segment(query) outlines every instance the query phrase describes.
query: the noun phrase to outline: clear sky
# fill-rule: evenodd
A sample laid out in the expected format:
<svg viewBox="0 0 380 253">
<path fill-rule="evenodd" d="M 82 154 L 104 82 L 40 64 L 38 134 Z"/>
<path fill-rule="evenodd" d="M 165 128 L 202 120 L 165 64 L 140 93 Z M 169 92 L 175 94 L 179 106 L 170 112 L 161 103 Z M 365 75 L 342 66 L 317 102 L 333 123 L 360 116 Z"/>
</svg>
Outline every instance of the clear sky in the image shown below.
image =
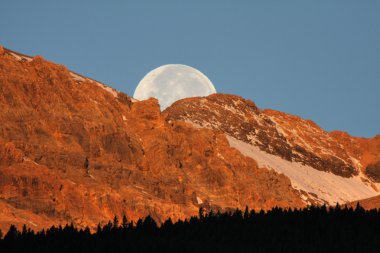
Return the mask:
<svg viewBox="0 0 380 253">
<path fill-rule="evenodd" d="M 328 131 L 339 129 L 356 136 L 370 137 L 380 133 L 380 1 L 362 0 L 279 1 L 263 0 L 207 0 L 168 1 L 162 0 L 111 1 L 2 0 L 0 4 L 0 45 L 30 55 L 40 54 L 47 59 L 65 65 L 74 71 L 98 80 L 132 96 L 136 86 L 146 73 L 158 66 L 170 63 L 179 63 L 193 66 L 207 75 L 214 84 L 218 92 L 236 94 L 252 100 L 261 108 L 271 108 L 311 119 Z"/>
</svg>

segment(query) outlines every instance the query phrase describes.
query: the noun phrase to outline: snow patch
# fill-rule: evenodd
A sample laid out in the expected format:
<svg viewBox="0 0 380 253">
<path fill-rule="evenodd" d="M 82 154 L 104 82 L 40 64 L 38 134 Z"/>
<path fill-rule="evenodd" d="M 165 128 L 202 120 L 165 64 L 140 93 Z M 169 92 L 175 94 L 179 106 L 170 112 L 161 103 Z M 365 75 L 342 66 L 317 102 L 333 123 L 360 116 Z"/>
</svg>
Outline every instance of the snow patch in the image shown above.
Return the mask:
<svg viewBox="0 0 380 253">
<path fill-rule="evenodd" d="M 118 97 L 118 94 L 116 90 L 114 89 L 112 89 L 112 88 L 97 82 L 95 82 L 97 85 L 108 92 L 116 98 Z"/>
<path fill-rule="evenodd" d="M 249 142 L 253 144 L 253 143 L 261 145 L 263 145 L 261 141 L 258 139 L 256 135 L 250 134 L 248 135 L 246 135 L 246 136 L 249 141 Z"/>
<path fill-rule="evenodd" d="M 218 151 L 217 156 L 218 157 L 223 160 L 226 160 L 223 155 L 221 155 Z"/>
<path fill-rule="evenodd" d="M 181 121 L 191 124 L 194 128 L 202 128 L 211 129 L 215 129 L 215 127 L 213 127 L 212 123 L 206 122 L 204 121 L 190 120 L 186 118 L 182 118 Z M 220 125 L 220 123 L 216 122 L 219 124 L 216 124 L 218 128 Z"/>
<path fill-rule="evenodd" d="M 362 167 L 362 166 L 360 162 L 355 158 L 351 156 L 349 157 L 350 159 L 352 164 L 353 164 L 356 169 L 357 167 L 360 172 Z"/>
<path fill-rule="evenodd" d="M 223 108 L 229 111 L 230 111 L 236 115 L 236 114 L 239 115 L 244 116 L 244 113 L 236 109 L 235 107 L 234 107 L 226 104 L 222 106 Z"/>
<path fill-rule="evenodd" d="M 90 98 L 91 101 L 97 105 L 100 104 L 95 100 Z"/>
<path fill-rule="evenodd" d="M 278 133 L 283 136 L 286 137 L 288 136 L 277 121 L 273 118 L 275 117 L 269 116 L 267 116 L 269 119 L 275 123 L 275 127 L 276 127 Z M 288 143 L 287 137 L 286 140 Z"/>
<path fill-rule="evenodd" d="M 86 79 L 94 83 L 98 86 L 110 93 L 110 94 L 116 98 L 118 97 L 118 92 L 114 89 L 103 84 L 91 79 Z"/>
<path fill-rule="evenodd" d="M 9 53 L 19 61 L 21 61 L 25 60 L 29 62 L 32 61 L 32 58 L 24 56 L 22 56 L 11 52 Z"/>
<path fill-rule="evenodd" d="M 298 190 L 302 190 L 308 193 L 316 194 L 320 200 L 323 200 L 332 205 L 336 204 L 337 202 L 344 203 L 375 196 L 379 194 L 376 190 L 362 181 L 359 176 L 348 178 L 341 177 L 327 172 L 319 171 L 310 166 L 304 165 L 298 162 L 290 162 L 274 155 L 269 154 L 261 150 L 257 147 L 246 143 L 227 135 L 230 146 L 237 149 L 244 155 L 253 158 L 257 162 L 260 167 L 264 167 L 275 170 L 276 172 L 281 173 L 288 177 L 291 181 L 292 187 Z"/>
<path fill-rule="evenodd" d="M 28 223 L 36 227 L 37 227 L 37 224 L 30 220 L 29 219 Z"/>
<path fill-rule="evenodd" d="M 196 123 L 195 123 L 192 121 L 188 119 L 181 119 L 182 121 L 189 124 L 193 126 L 193 127 L 198 129 L 203 128 L 202 126 Z"/>
<path fill-rule="evenodd" d="M 24 162 L 31 162 L 36 165 L 41 165 L 39 164 L 33 160 L 26 156 L 24 156 L 23 159 Z"/>
<path fill-rule="evenodd" d="M 10 53 L 13 57 L 20 61 L 22 60 L 22 57 L 16 54 L 12 53 Z"/>
<path fill-rule="evenodd" d="M 81 82 L 85 81 L 85 79 L 77 74 L 76 74 L 72 72 L 70 72 L 70 74 L 75 81 Z"/>
</svg>

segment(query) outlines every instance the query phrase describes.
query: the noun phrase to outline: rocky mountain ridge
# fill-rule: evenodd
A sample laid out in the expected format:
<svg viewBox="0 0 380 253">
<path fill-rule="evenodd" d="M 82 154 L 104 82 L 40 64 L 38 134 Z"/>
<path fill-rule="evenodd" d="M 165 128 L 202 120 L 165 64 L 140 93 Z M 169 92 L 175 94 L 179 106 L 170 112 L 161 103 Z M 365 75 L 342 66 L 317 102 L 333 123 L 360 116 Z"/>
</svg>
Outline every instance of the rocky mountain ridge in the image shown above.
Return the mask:
<svg viewBox="0 0 380 253">
<path fill-rule="evenodd" d="M 89 226 L 94 229 L 98 222 L 106 222 L 115 216 L 126 214 L 130 220 L 151 214 L 158 222 L 170 216 L 174 220 L 197 214 L 200 207 L 223 211 L 247 206 L 266 209 L 275 206 L 300 206 L 304 205 L 286 177 L 275 172 L 260 168 L 254 160 L 246 157 L 230 146 L 224 134 L 207 129 L 197 129 L 184 122 L 167 120 L 160 110 L 157 100 L 137 101 L 98 82 L 78 75 L 64 67 L 47 61 L 40 57 L 25 57 L 3 48 L 0 52 L 0 156 L 0 194 L 0 228 L 5 229 L 12 223 L 30 225 L 34 228 L 42 228 L 48 225 L 71 222 L 79 226 Z"/>
<path fill-rule="evenodd" d="M 164 112 L 168 119 L 181 120 L 192 124 L 196 127 L 205 128 L 221 131 L 230 137 L 230 144 L 257 161 L 261 167 L 269 167 L 287 176 L 291 179 L 293 187 L 300 191 L 301 195 L 307 203 L 325 203 L 332 204 L 338 202 L 342 203 L 353 200 L 378 195 L 379 183 L 377 179 L 378 168 L 380 135 L 370 139 L 353 137 L 345 133 L 336 131 L 331 133 L 326 132 L 313 122 L 302 118 L 273 110 L 261 110 L 251 101 L 246 100 L 237 96 L 216 94 L 201 98 L 191 98 L 178 101 Z"/>
<path fill-rule="evenodd" d="M 70 71 L 66 67 L 49 62 L 39 56 L 31 57 L 0 47 L 0 228 L 6 230 L 12 222 L 19 226 L 25 223 L 35 229 L 71 222 L 78 226 L 95 228 L 98 222 L 104 223 L 116 216 L 127 215 L 132 221 L 149 214 L 159 222 L 169 217 L 175 220 L 196 215 L 200 207 L 221 211 L 249 207 L 264 210 L 275 206 L 288 207 L 300 207 L 314 203 L 327 203 L 351 201 L 378 195 L 380 136 L 371 139 L 355 138 L 339 132 L 327 133 L 311 122 L 283 113 L 270 110 L 261 110 L 252 102 L 233 95 L 217 94 L 204 98 L 191 98 L 178 101 L 161 113 L 156 99 L 138 101 L 99 82 Z M 325 181 L 326 192 L 321 192 L 312 177 L 304 184 L 305 177 L 314 174 Z M 303 175 L 302 180 L 297 179 L 296 175 Z M 340 187 L 331 187 L 334 183 Z"/>
</svg>

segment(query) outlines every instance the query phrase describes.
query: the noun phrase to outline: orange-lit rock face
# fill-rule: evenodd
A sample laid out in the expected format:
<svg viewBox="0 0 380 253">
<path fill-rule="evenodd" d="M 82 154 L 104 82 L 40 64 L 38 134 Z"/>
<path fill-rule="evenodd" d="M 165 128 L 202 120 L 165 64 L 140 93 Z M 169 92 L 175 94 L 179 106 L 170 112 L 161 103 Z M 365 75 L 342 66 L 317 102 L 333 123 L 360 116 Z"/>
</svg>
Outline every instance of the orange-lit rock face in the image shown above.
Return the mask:
<svg viewBox="0 0 380 253">
<path fill-rule="evenodd" d="M 40 57 L 31 58 L 1 48 L 0 58 L 0 228 L 6 230 L 11 223 L 24 224 L 37 229 L 55 224 L 71 222 L 77 225 L 95 227 L 98 222 L 105 222 L 113 218 L 115 214 L 119 216 L 126 214 L 130 220 L 150 214 L 159 221 L 171 216 L 173 220 L 197 214 L 199 206 L 221 210 L 249 207 L 266 209 L 274 206 L 299 207 L 304 205 L 286 177 L 266 169 L 258 168 L 256 162 L 230 147 L 223 132 L 197 128 L 188 123 L 169 119 L 160 112 L 158 102 L 154 99 L 133 103 L 129 97 L 97 82 L 72 72 L 62 66 L 46 61 Z M 256 107 L 251 103 L 251 110 Z"/>
<path fill-rule="evenodd" d="M 355 208 L 356 207 L 358 202 L 359 202 L 360 206 L 367 210 L 376 209 L 380 208 L 380 196 L 376 196 L 371 198 L 361 200 L 359 201 L 355 201 L 347 204 L 348 208 L 349 207 Z"/>
<path fill-rule="evenodd" d="M 345 133 L 337 131 L 334 131 L 329 134 L 340 143 L 350 156 L 355 158 L 359 161 L 360 169 L 368 176 L 376 182 L 380 182 L 380 135 L 378 135 L 373 138 L 364 138 L 352 137 Z"/>
<path fill-rule="evenodd" d="M 321 171 L 328 171 L 340 176 L 349 177 L 353 175 L 357 175 L 358 171 L 355 166 L 357 161 L 351 158 L 337 140 L 334 140 L 328 133 L 324 131 L 311 121 L 307 120 L 281 112 L 270 110 L 260 110 L 252 102 L 237 96 L 219 94 L 215 94 L 204 98 L 196 98 L 180 100 L 175 103 L 165 111 L 167 118 L 187 121 L 200 126 L 221 131 L 240 140 L 258 147 L 265 152 L 278 156 L 289 161 L 294 161 L 301 162 Z"/>
<path fill-rule="evenodd" d="M 380 137 L 379 135 L 373 138 L 365 138 L 353 137 L 347 134 L 346 132 L 336 131 L 329 133 L 320 128 L 320 127 L 310 120 L 305 120 L 299 117 L 272 110 L 264 110 L 264 113 L 270 116 L 281 128 L 288 141 L 290 142 L 292 146 L 300 146 L 312 153 L 324 159 L 331 159 L 331 157 L 335 157 L 342 161 L 347 166 L 355 169 L 354 173 L 361 171 L 371 178 L 376 182 L 380 182 Z M 339 170 L 339 165 L 336 169 Z"/>
</svg>

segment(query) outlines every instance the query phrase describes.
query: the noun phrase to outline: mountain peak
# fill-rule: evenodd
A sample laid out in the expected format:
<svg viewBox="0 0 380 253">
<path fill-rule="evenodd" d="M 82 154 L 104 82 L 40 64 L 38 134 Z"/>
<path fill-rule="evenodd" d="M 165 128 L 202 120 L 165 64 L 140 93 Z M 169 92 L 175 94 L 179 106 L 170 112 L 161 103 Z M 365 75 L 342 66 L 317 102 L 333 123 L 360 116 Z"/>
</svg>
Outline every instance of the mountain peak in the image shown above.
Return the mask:
<svg viewBox="0 0 380 253">
<path fill-rule="evenodd" d="M 343 133 L 328 133 L 311 120 L 305 120 L 300 117 L 269 109 L 260 110 L 253 103 L 236 96 L 215 94 L 204 98 L 183 99 L 174 104 L 164 112 L 168 120 L 181 120 L 200 128 L 207 128 L 223 132 L 228 136 L 231 144 L 246 155 L 255 159 L 262 166 L 274 169 L 278 172 L 290 177 L 293 186 L 297 188 L 307 203 L 331 203 L 351 201 L 352 199 L 377 195 L 377 173 L 376 166 L 366 167 L 371 164 L 379 159 L 375 154 L 379 150 L 375 147 L 368 148 L 368 143 L 373 143 L 372 139 L 367 140 L 353 137 Z M 328 194 L 320 189 L 331 189 Z M 320 179 L 312 179 L 312 174 Z M 361 196 L 359 192 L 366 193 Z M 336 188 L 339 184 L 341 189 Z M 305 173 L 304 178 L 301 173 Z"/>
</svg>

